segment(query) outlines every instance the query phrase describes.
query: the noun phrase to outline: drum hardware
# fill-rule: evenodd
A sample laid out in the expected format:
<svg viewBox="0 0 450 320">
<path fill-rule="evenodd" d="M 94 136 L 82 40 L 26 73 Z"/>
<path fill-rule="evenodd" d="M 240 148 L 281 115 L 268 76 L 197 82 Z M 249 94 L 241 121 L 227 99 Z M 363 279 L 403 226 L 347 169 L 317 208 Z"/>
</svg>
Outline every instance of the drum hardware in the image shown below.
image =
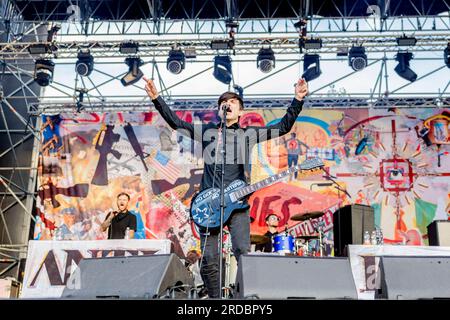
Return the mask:
<svg viewBox="0 0 450 320">
<path fill-rule="evenodd" d="M 297 221 L 304 221 L 312 219 L 318 218 L 324 215 L 324 213 L 320 211 L 317 211 L 313 212 L 305 213 L 293 215 L 290 219 L 290 220 Z"/>
<path fill-rule="evenodd" d="M 312 235 L 308 236 L 303 236 L 305 241 L 309 244 L 309 241 L 316 239 L 320 240 L 319 241 L 319 256 L 323 258 L 323 253 L 324 245 L 323 241 L 324 235 L 323 229 L 325 224 L 323 220 L 319 220 L 317 224 L 312 224 L 314 228 L 314 230 L 316 234 L 313 239 Z M 318 218 L 324 215 L 324 212 L 318 211 L 314 211 L 316 212 L 311 212 L 293 215 L 290 219 L 294 221 L 304 221 Z M 309 248 L 307 248 L 307 252 L 309 253 Z M 298 237 L 296 238 L 300 238 L 302 237 Z"/>
<path fill-rule="evenodd" d="M 255 245 L 264 244 L 270 241 L 270 238 L 266 236 L 257 234 L 251 234 L 250 236 L 250 240 L 251 244 L 257 244 Z"/>
</svg>

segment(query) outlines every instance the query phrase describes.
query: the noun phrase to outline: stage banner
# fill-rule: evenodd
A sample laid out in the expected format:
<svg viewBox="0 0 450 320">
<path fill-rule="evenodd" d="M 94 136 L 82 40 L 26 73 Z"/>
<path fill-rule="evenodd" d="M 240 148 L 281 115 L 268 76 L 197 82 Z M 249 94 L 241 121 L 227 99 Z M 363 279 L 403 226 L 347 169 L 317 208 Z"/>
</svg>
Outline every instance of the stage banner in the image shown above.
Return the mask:
<svg viewBox="0 0 450 320">
<path fill-rule="evenodd" d="M 349 245 L 349 257 L 353 275 L 358 295 L 358 299 L 369 300 L 375 299 L 375 291 L 380 288 L 378 273 L 379 268 L 379 261 L 381 256 L 450 256 L 450 247 L 426 246 L 387 245 L 378 246 L 366 245 Z"/>
<path fill-rule="evenodd" d="M 394 108 L 384 109 L 354 108 L 328 109 L 304 108 L 288 134 L 257 144 L 248 155 L 251 160 L 251 169 L 246 172 L 251 184 L 287 170 L 309 158 L 322 158 L 328 172 L 336 183 L 328 179 L 323 171 L 292 174 L 283 181 L 253 193 L 249 199 L 252 234 L 264 234 L 267 230 L 265 218 L 272 213 L 280 217 L 278 231 L 283 232 L 286 227 L 296 236 L 315 234 L 318 225 L 323 226 L 326 255 L 333 255 L 333 240 L 332 215 L 337 208 L 350 204 L 371 205 L 374 209 L 375 226 L 382 229 L 386 244 L 428 245 L 427 227 L 432 221 L 450 219 L 450 178 L 449 110 L 440 108 Z M 82 113 L 66 113 L 42 116 L 42 141 L 39 159 L 34 240 L 102 240 L 108 236 L 100 227 L 110 209 L 116 209 L 116 197 L 123 191 L 130 195 L 129 211 L 136 216 L 137 226 L 135 237 L 139 239 L 170 239 L 174 251 L 182 260 L 192 251 L 200 251 L 198 231 L 189 218 L 189 208 L 193 197 L 200 188 L 204 162 L 201 142 L 193 140 L 170 128 L 158 112 Z M 287 111 L 280 109 L 251 109 L 246 110 L 240 119 L 239 126 L 270 126 L 279 122 Z M 194 124 L 216 122 L 218 113 L 214 110 L 187 110 L 175 112 L 181 120 Z M 304 220 L 301 216 L 313 212 L 325 213 L 320 219 Z M 318 241 L 310 240 L 311 248 L 317 252 Z"/>
<path fill-rule="evenodd" d="M 71 274 L 75 271 L 81 259 L 94 258 L 129 256 L 160 254 L 169 254 L 171 251 L 171 244 L 170 240 L 156 240 L 135 239 L 131 240 L 80 241 L 29 241 L 28 253 L 25 270 L 23 285 L 20 298 L 56 298 L 61 297 L 63 291 Z"/>
</svg>

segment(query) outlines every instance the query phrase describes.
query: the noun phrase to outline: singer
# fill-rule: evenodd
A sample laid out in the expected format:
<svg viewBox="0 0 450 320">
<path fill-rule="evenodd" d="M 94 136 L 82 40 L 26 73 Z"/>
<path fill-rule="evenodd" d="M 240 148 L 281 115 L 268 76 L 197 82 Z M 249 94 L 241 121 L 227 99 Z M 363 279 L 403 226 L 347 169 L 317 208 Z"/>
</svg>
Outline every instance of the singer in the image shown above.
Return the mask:
<svg viewBox="0 0 450 320">
<path fill-rule="evenodd" d="M 145 78 L 146 84 L 145 89 L 155 107 L 171 128 L 202 144 L 204 164 L 204 170 L 201 183 L 201 191 L 212 187 L 220 188 L 221 182 L 222 161 L 221 156 L 221 132 L 224 121 L 226 125 L 226 150 L 224 184 L 226 188 L 232 181 L 239 179 L 246 181 L 246 172 L 248 173 L 252 148 L 255 144 L 287 134 L 291 129 L 302 109 L 303 99 L 308 93 L 308 87 L 305 79 L 299 79 L 295 88 L 295 97 L 283 118 L 278 123 L 264 127 L 252 127 L 240 128 L 238 119 L 243 115 L 244 105 L 242 98 L 238 94 L 231 92 L 225 92 L 218 98 L 218 111 L 222 121 L 218 124 L 213 123 L 201 124 L 192 124 L 181 120 L 168 106 L 164 100 L 159 94 L 153 81 Z M 219 232 L 207 229 L 200 229 L 202 254 L 201 267 L 201 275 L 207 289 L 209 298 L 220 298 L 219 279 Z M 248 253 L 250 249 L 250 218 L 248 210 L 240 212 L 234 212 L 227 224 L 231 235 L 232 251 L 238 262 L 240 255 Z M 222 119 L 224 108 L 226 108 L 226 119 Z"/>
<path fill-rule="evenodd" d="M 130 196 L 127 193 L 123 192 L 118 194 L 117 199 L 117 206 L 119 211 L 110 210 L 101 226 L 101 231 L 104 232 L 108 229 L 108 239 L 122 239 L 126 238 L 133 239 L 135 231 L 137 226 L 136 217 L 128 211 L 128 205 L 130 200 Z M 130 234 L 126 235 L 127 228 L 129 228 L 129 233 Z"/>
</svg>

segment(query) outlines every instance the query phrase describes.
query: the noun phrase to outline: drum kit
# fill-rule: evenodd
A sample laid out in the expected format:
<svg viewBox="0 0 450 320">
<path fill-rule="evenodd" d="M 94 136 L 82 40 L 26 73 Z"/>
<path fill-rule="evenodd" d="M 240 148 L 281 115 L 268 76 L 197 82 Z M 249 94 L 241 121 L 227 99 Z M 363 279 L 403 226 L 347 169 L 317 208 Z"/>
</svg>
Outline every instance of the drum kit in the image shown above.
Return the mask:
<svg viewBox="0 0 450 320">
<path fill-rule="evenodd" d="M 324 246 L 323 242 L 324 236 L 323 227 L 324 229 L 324 221 L 320 221 L 314 226 L 315 234 L 309 235 L 305 235 L 294 237 L 286 232 L 280 233 L 274 236 L 273 237 L 272 242 L 273 252 L 283 255 L 312 256 L 318 256 L 322 257 L 324 253 Z M 305 221 L 318 218 L 325 214 L 322 212 L 318 211 L 308 213 L 298 214 L 291 217 L 291 220 L 296 221 Z M 252 234 L 250 237 L 251 243 L 256 245 L 261 244 L 265 244 L 271 240 L 270 238 L 263 235 Z M 318 240 L 318 250 L 315 248 Z"/>
</svg>

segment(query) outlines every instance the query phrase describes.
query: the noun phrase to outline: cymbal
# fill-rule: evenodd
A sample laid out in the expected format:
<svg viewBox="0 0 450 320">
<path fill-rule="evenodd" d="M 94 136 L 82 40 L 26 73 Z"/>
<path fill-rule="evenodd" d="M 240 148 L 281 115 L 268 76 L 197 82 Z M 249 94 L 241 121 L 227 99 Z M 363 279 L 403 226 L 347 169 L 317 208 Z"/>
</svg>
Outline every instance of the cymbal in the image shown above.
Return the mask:
<svg viewBox="0 0 450 320">
<path fill-rule="evenodd" d="M 251 244 L 264 244 L 270 241 L 271 240 L 267 237 L 263 235 L 255 234 L 251 234 L 250 236 Z"/>
<path fill-rule="evenodd" d="M 299 214 L 293 215 L 290 219 L 290 220 L 299 221 L 303 221 L 320 217 L 325 214 L 323 213 L 325 212 L 317 211 L 316 212 L 312 212 Z"/>
<path fill-rule="evenodd" d="M 303 239 L 307 241 L 310 240 L 314 239 L 318 239 L 319 237 L 319 235 L 302 235 L 304 236 L 299 236 L 295 238 L 298 239 Z"/>
</svg>

